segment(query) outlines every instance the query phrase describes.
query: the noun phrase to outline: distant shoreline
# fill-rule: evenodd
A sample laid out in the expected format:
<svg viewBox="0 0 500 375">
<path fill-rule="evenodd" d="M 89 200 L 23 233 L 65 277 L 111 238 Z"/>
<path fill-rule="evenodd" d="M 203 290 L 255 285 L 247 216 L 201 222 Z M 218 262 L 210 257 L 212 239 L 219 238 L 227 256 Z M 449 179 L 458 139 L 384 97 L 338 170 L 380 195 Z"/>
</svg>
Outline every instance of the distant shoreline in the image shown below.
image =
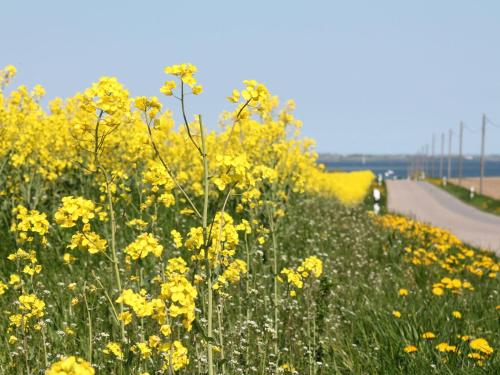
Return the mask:
<svg viewBox="0 0 500 375">
<path fill-rule="evenodd" d="M 406 161 L 411 159 L 416 156 L 413 154 L 359 154 L 358 153 L 352 154 L 343 154 L 323 153 L 319 153 L 318 159 L 320 163 L 332 162 L 355 161 L 360 161 L 364 159 L 367 162 L 373 161 L 402 160 Z M 489 154 L 485 156 L 485 160 L 490 161 L 500 161 L 500 154 Z M 465 154 L 464 157 L 465 160 L 479 160 L 480 155 L 476 154 Z M 458 159 L 458 155 L 453 154 L 451 159 Z M 440 155 L 436 155 L 435 157 L 436 161 L 440 159 Z M 445 159 L 447 160 L 448 155 L 445 155 Z M 428 156 L 429 160 L 432 156 Z"/>
<path fill-rule="evenodd" d="M 371 158 L 367 157 L 363 158 L 346 157 L 341 159 L 333 160 L 325 160 L 320 157 L 319 162 L 325 165 L 325 168 L 330 171 L 348 171 L 371 170 L 377 175 L 381 174 L 389 178 L 407 178 L 411 159 L 410 157 L 397 157 L 394 156 L 385 158 Z M 468 158 L 463 160 L 462 171 L 462 177 L 479 177 L 480 173 L 480 163 L 479 158 Z M 491 158 L 485 158 L 485 176 L 489 177 L 500 176 L 500 158 Z M 432 164 L 432 158 L 428 158 L 425 163 L 426 175 L 430 177 L 440 177 L 440 159 L 436 158 Z M 458 158 L 454 157 L 451 161 L 451 177 L 456 178 L 459 174 L 459 167 Z M 448 173 L 447 168 L 448 163 L 446 157 L 443 164 L 443 175 L 447 176 Z"/>
</svg>

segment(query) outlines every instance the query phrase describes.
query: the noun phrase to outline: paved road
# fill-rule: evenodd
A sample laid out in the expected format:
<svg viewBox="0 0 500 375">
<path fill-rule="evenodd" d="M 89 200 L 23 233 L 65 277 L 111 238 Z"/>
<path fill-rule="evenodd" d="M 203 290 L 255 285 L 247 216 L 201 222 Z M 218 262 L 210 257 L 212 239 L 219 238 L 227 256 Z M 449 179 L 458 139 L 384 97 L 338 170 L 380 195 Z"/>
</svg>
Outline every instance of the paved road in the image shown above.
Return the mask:
<svg viewBox="0 0 500 375">
<path fill-rule="evenodd" d="M 500 255 L 500 217 L 483 212 L 462 202 L 446 192 L 426 182 L 421 182 L 405 180 L 387 181 L 388 199 L 388 209 L 393 212 L 404 214 L 439 227 L 448 229 L 464 242 L 480 248 L 493 250 Z"/>
</svg>

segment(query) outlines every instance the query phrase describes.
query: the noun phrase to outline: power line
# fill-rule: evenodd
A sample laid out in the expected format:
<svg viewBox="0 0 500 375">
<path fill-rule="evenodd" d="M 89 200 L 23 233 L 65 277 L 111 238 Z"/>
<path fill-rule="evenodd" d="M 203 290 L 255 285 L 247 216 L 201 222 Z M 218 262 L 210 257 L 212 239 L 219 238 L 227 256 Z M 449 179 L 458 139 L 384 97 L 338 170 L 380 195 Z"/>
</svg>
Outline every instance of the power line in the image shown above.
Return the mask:
<svg viewBox="0 0 500 375">
<path fill-rule="evenodd" d="M 461 185 L 463 170 L 463 133 L 464 125 L 463 121 L 460 122 L 459 141 L 459 149 L 458 170 L 458 181 L 459 185 Z"/>
<path fill-rule="evenodd" d="M 485 162 L 484 158 L 485 152 L 485 138 L 486 126 L 487 118 L 485 114 L 484 113 L 482 117 L 482 121 L 481 146 L 480 167 L 480 192 L 481 196 L 483 193 L 483 189 L 484 171 L 485 167 L 484 162 Z"/>
<path fill-rule="evenodd" d="M 448 158 L 447 175 L 447 179 L 450 180 L 451 178 L 451 168 L 452 150 L 452 146 L 453 130 L 451 129 L 449 129 L 448 140 Z"/>
<path fill-rule="evenodd" d="M 471 128 L 464 123 L 464 128 L 470 132 L 473 133 L 479 133 L 481 130 L 480 126 L 479 128 Z"/>
<path fill-rule="evenodd" d="M 499 128 L 500 128 L 500 125 L 499 125 L 494 122 L 489 118 L 488 117 L 486 118 L 487 122 L 488 122 L 493 126 Z"/>
<path fill-rule="evenodd" d="M 459 146 L 457 158 L 458 164 L 458 179 L 460 184 L 463 177 L 463 160 L 464 162 L 463 150 L 464 136 L 463 131 L 464 129 L 471 133 L 481 133 L 480 166 L 480 193 L 483 193 L 483 186 L 485 171 L 485 151 L 486 129 L 488 122 L 492 127 L 500 128 L 500 123 L 495 122 L 483 114 L 482 119 L 481 126 L 477 128 L 470 127 L 462 121 L 460 122 L 459 139 Z M 420 151 L 416 154 L 414 166 L 423 170 L 425 174 L 435 175 L 435 161 L 438 157 L 435 147 L 436 139 L 435 134 L 433 134 L 432 141 L 432 148 L 429 150 L 429 145 L 423 146 Z M 449 129 L 448 135 L 447 170 L 445 170 L 445 141 L 446 137 L 445 132 L 441 133 L 441 147 L 438 164 L 439 175 L 442 179 L 446 176 L 449 180 L 452 176 L 452 148 L 453 130 Z M 432 150 L 430 155 L 428 153 Z"/>
</svg>

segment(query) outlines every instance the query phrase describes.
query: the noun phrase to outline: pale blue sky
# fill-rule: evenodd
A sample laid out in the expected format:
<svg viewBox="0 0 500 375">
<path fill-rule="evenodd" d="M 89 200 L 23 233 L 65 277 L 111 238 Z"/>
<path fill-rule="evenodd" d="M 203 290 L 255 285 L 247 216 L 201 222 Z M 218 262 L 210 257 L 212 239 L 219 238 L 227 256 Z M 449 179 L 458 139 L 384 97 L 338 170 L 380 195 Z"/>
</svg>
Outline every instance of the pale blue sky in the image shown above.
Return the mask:
<svg viewBox="0 0 500 375">
<path fill-rule="evenodd" d="M 297 116 L 304 121 L 304 135 L 316 138 L 318 151 L 345 153 L 390 153 L 413 152 L 430 140 L 433 132 L 447 131 L 451 126 L 458 130 L 458 122 L 463 119 L 469 127 L 478 128 L 483 111 L 500 125 L 500 2 L 495 0 L 333 1 L 166 1 L 34 1 L 2 1 L 0 65 L 14 64 L 19 72 L 16 83 L 45 85 L 49 97 L 71 95 L 85 88 L 102 75 L 116 75 L 134 95 L 159 95 L 159 89 L 166 77 L 163 72 L 164 66 L 181 62 L 192 62 L 200 68 L 199 79 L 206 92 L 190 104 L 190 113 L 203 113 L 207 122 L 216 123 L 219 112 L 231 105 L 224 98 L 245 79 L 256 79 L 263 82 L 282 99 L 293 98 L 297 101 Z M 500 153 L 500 129 L 491 127 L 488 131 L 487 153 Z M 465 152 L 479 152 L 479 134 L 466 133 Z M 175 101 L 166 99 L 167 106 L 176 106 Z"/>
</svg>

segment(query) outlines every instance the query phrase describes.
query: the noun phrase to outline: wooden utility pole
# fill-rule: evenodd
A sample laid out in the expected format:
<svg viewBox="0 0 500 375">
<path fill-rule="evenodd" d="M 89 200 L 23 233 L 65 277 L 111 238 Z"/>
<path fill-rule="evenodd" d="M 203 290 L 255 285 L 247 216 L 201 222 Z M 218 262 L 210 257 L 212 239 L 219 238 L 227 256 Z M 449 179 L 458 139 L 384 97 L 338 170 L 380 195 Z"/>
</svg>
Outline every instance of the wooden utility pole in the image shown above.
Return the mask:
<svg viewBox="0 0 500 375">
<path fill-rule="evenodd" d="M 430 176 L 430 172 L 429 153 L 429 144 L 427 144 L 425 145 L 424 158 L 425 162 L 424 163 L 424 170 L 425 178 L 428 178 L 429 174 Z"/>
<path fill-rule="evenodd" d="M 415 176 L 415 172 L 417 165 L 416 166 L 417 160 L 417 154 L 416 151 L 414 155 L 412 155 L 412 161 L 411 174 L 411 178 L 414 178 Z"/>
<path fill-rule="evenodd" d="M 425 146 L 421 146 L 420 153 L 420 176 L 425 173 Z"/>
<path fill-rule="evenodd" d="M 432 142 L 431 155 L 432 153 L 431 160 L 431 176 L 434 177 L 435 177 L 435 134 L 433 134 L 432 137 Z"/>
<path fill-rule="evenodd" d="M 445 139 L 445 135 L 443 132 L 441 135 L 441 148 L 440 167 L 440 174 L 439 172 L 440 178 L 443 178 L 444 174 L 444 155 Z"/>
<path fill-rule="evenodd" d="M 425 174 L 425 146 L 423 146 L 421 147 L 420 156 L 420 177 Z"/>
<path fill-rule="evenodd" d="M 461 187 L 461 185 L 463 174 L 463 131 L 464 125 L 462 120 L 460 123 L 459 143 L 459 158 L 458 163 L 459 161 L 458 174 L 458 183 Z"/>
<path fill-rule="evenodd" d="M 417 162 L 418 154 L 417 156 L 418 151 L 415 151 L 415 153 L 412 158 L 412 178 L 415 178 L 415 172 L 417 168 Z"/>
<path fill-rule="evenodd" d="M 448 146 L 448 160 L 447 177 L 449 181 L 451 177 L 451 162 L 452 144 L 452 129 L 449 129 Z"/>
<path fill-rule="evenodd" d="M 483 114 L 482 121 L 481 145 L 480 168 L 480 194 L 483 194 L 483 187 L 484 171 L 485 167 L 484 163 L 485 163 L 484 157 L 485 149 L 485 140 L 486 120 L 486 116 L 487 115 Z"/>
<path fill-rule="evenodd" d="M 421 158 L 422 162 L 422 166 L 421 171 L 422 169 L 422 175 L 425 175 L 426 173 L 426 165 L 425 150 L 425 146 L 426 145 L 422 146 L 422 150 L 421 153 L 422 157 Z"/>
<path fill-rule="evenodd" d="M 421 162 L 420 153 L 420 147 L 417 151 L 416 156 L 416 164 L 415 175 L 417 180 L 418 180 L 420 173 L 420 166 Z"/>
</svg>

